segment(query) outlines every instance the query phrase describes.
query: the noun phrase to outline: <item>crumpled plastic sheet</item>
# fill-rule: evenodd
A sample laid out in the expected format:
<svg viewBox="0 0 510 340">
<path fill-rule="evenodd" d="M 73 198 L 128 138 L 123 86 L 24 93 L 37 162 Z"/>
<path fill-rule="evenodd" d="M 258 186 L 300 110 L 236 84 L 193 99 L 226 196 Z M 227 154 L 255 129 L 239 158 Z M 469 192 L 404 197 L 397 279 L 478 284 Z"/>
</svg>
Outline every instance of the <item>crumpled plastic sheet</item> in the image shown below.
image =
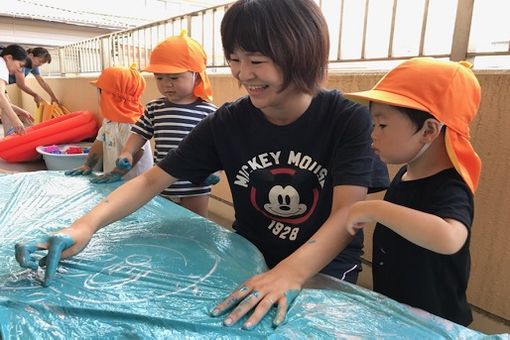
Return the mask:
<svg viewBox="0 0 510 340">
<path fill-rule="evenodd" d="M 485 335 L 399 303 L 363 288 L 322 276 L 322 289 L 304 289 L 291 306 L 286 322 L 274 330 L 271 324 L 276 312 L 274 308 L 253 330 L 242 330 L 242 321 L 231 327 L 222 326 L 223 317 L 210 317 L 209 312 L 213 306 L 249 277 L 266 269 L 262 256 L 252 244 L 243 238 L 158 196 L 133 214 L 99 231 L 84 251 L 76 256 L 62 261 L 50 287 L 42 288 L 39 273 L 19 267 L 14 256 L 14 243 L 30 240 L 67 226 L 91 208 L 119 184 L 93 185 L 84 177 L 67 177 L 55 170 L 0 176 L 0 339 L 61 338 L 216 338 L 262 339 L 329 338 L 481 338 Z M 493 338 L 508 338 L 505 334 Z"/>
</svg>

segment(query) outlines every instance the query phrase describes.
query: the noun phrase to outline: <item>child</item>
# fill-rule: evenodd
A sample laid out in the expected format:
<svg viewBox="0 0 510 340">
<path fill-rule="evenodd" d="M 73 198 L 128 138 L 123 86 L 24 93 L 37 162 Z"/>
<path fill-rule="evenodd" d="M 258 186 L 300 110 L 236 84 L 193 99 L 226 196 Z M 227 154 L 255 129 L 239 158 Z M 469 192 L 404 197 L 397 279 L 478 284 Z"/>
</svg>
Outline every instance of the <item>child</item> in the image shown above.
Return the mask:
<svg viewBox="0 0 510 340">
<path fill-rule="evenodd" d="M 26 111 L 18 107 L 11 104 L 6 91 L 6 87 L 9 81 L 9 75 L 20 69 L 23 65 L 27 56 L 26 52 L 20 45 L 10 45 L 0 50 L 0 110 L 3 128 L 4 130 L 4 135 L 8 135 L 11 129 L 17 134 L 24 134 L 25 130 L 24 126 L 18 115 L 24 120 L 31 122 L 33 121 L 33 117 Z"/>
<path fill-rule="evenodd" d="M 321 89 L 326 74 L 329 52 L 329 39 L 327 25 L 319 7 L 313 0 L 239 0 L 230 6 L 223 18 L 221 26 L 223 49 L 233 75 L 247 91 L 248 95 L 225 105 L 199 123 L 180 144 L 152 169 L 120 187 L 86 215 L 51 237 L 62 241 L 62 248 L 53 247 L 47 268 L 46 285 L 51 280 L 60 257 L 72 256 L 82 250 L 96 231 L 107 224 L 129 214 L 144 204 L 179 177 L 199 184 L 211 173 L 223 169 L 228 179 L 233 199 L 236 219 L 233 225 L 237 232 L 258 247 L 271 270 L 248 279 L 211 313 L 216 316 L 237 305 L 223 323 L 231 326 L 250 310 L 256 309 L 243 325 L 247 329 L 252 328 L 277 303 L 278 311 L 274 325 L 282 324 L 288 307 L 304 282 L 321 270 L 329 275 L 355 282 L 359 271 L 362 237 L 360 232 L 353 240 L 345 228 L 346 209 L 354 203 L 365 199 L 368 189 L 386 187 L 389 181 L 386 168 L 373 153 L 369 133 L 371 122 L 367 108 L 345 99 L 338 91 Z M 17 259 L 21 265 L 30 268 L 30 243 L 17 245 Z M 38 250 L 49 246 L 44 240 Z"/>
<path fill-rule="evenodd" d="M 28 57 L 25 64 L 22 69 L 15 71 L 9 78 L 9 84 L 13 84 L 16 83 L 19 88 L 33 97 L 38 107 L 42 99 L 40 96 L 30 88 L 29 88 L 25 82 L 25 77 L 30 74 L 33 74 L 39 84 L 50 96 L 52 104 L 54 102 L 58 104 L 59 102 L 51 88 L 41 75 L 39 67 L 47 63 L 51 63 L 51 55 L 47 49 L 40 47 L 26 50 Z"/>
<path fill-rule="evenodd" d="M 89 175 L 97 164 L 102 160 L 103 171 L 108 174 L 108 179 L 120 180 L 122 177 L 127 180 L 136 176 L 153 166 L 149 142 L 141 144 L 134 157 L 138 161 L 137 165 L 128 171 L 120 173 L 115 172 L 116 161 L 121 150 L 129 135 L 132 124 L 136 122 L 143 110 L 140 99 L 146 85 L 145 80 L 132 64 L 131 68 L 119 67 L 111 67 L 104 70 L 96 81 L 92 82 L 99 90 L 99 104 L 102 116 L 104 117 L 102 125 L 86 159 L 85 164 L 78 168 L 64 172 L 68 176 Z M 93 183 L 97 178 L 104 180 L 103 176 L 91 179 Z"/>
<path fill-rule="evenodd" d="M 440 61 L 429 58 L 415 58 L 401 64 L 387 74 L 372 90 L 345 95 L 352 98 L 370 100 L 370 111 L 375 124 L 372 132 L 373 148 L 383 161 L 390 164 L 406 164 L 397 172 L 383 200 L 372 200 L 357 202 L 349 209 L 348 230 L 353 234 L 368 222 L 377 222 L 373 238 L 373 286 L 374 290 L 403 303 L 420 308 L 465 326 L 471 324 L 472 318 L 466 295 L 470 266 L 469 241 L 473 215 L 473 196 L 479 180 L 481 163 L 469 141 L 469 125 L 478 110 L 481 94 L 478 82 L 466 62 L 461 63 Z"/>
<path fill-rule="evenodd" d="M 194 40 L 186 36 L 184 29 L 179 36 L 170 37 L 155 47 L 150 57 L 150 63 L 145 71 L 153 72 L 156 80 L 157 88 L 163 97 L 153 100 L 147 104 L 144 114 L 132 129 L 132 133 L 119 157 L 123 161 L 118 164 L 133 164 L 133 154 L 148 140 L 154 137 L 155 143 L 154 162 L 160 162 L 170 150 L 176 149 L 184 137 L 204 118 L 215 111 L 216 107 L 211 103 L 212 93 L 209 80 L 206 74 L 206 55 L 201 46 Z M 184 207 L 207 218 L 208 208 L 208 199 L 211 188 L 207 183 L 195 184 L 185 180 L 180 180 L 163 190 L 160 195 L 179 203 Z M 123 172 L 118 167 L 115 172 Z"/>
</svg>

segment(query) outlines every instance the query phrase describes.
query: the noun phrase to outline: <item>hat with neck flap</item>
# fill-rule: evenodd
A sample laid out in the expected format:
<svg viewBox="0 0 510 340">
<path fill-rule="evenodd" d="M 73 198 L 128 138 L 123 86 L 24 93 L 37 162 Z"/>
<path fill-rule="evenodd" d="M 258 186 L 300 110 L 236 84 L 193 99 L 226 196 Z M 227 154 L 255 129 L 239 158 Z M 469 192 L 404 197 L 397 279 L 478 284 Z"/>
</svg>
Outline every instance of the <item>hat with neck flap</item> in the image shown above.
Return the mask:
<svg viewBox="0 0 510 340">
<path fill-rule="evenodd" d="M 115 122 L 128 123 L 135 123 L 144 111 L 143 106 L 140 100 L 146 85 L 145 80 L 137 70 L 134 64 L 129 67 L 111 67 L 104 69 L 96 81 L 90 82 L 101 90 L 100 99 L 100 107 L 102 116 L 107 119 Z"/>
<path fill-rule="evenodd" d="M 195 96 L 201 98 L 206 101 L 212 101 L 212 91 L 210 83 L 206 73 L 207 56 L 201 45 L 197 41 L 187 36 L 187 30 L 183 29 L 178 36 L 173 36 L 168 38 L 157 45 L 152 52 L 150 56 L 150 63 L 143 71 L 162 74 L 176 74 L 190 71 L 196 73 L 200 76 L 196 81 L 193 92 Z"/>
<path fill-rule="evenodd" d="M 421 58 L 411 59 L 402 63 L 385 75 L 371 90 L 345 94 L 346 97 L 356 100 L 365 100 L 391 105 L 421 110 L 429 113 L 446 126 L 445 142 L 448 155 L 455 169 L 462 177 L 473 193 L 474 193 L 478 185 L 481 169 L 481 161 L 470 142 L 470 133 L 469 126 L 476 114 L 480 105 L 481 93 L 480 85 L 471 69 L 471 63 L 464 61 L 459 62 L 441 61 L 431 58 Z"/>
</svg>

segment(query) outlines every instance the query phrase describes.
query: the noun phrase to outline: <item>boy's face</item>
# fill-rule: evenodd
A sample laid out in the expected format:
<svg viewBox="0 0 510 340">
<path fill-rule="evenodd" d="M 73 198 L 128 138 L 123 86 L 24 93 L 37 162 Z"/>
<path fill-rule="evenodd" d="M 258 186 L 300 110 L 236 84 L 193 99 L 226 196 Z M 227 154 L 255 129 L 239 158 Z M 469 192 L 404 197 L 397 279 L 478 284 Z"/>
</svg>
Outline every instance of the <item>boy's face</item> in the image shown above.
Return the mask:
<svg viewBox="0 0 510 340">
<path fill-rule="evenodd" d="M 292 111 L 287 109 L 296 103 L 295 89 L 292 85 L 288 86 L 284 91 L 279 92 L 283 84 L 283 74 L 279 67 L 274 63 L 272 59 L 259 53 L 253 52 L 246 52 L 237 48 L 229 57 L 229 65 L 233 76 L 243 85 L 247 92 L 253 105 L 262 111 L 268 118 L 281 116 L 282 112 Z"/>
<path fill-rule="evenodd" d="M 390 164 L 401 164 L 410 162 L 418 153 L 424 144 L 422 140 L 422 134 L 416 131 L 416 127 L 410 119 L 404 114 L 391 106 L 379 103 L 372 102 L 370 111 L 373 123 L 373 128 L 371 136 L 373 141 L 372 146 L 375 152 L 383 162 Z"/>
<path fill-rule="evenodd" d="M 196 101 L 197 97 L 193 94 L 196 78 L 196 74 L 192 72 L 183 72 L 185 73 L 171 74 L 154 74 L 159 92 L 169 101 L 176 104 L 190 104 Z"/>
</svg>

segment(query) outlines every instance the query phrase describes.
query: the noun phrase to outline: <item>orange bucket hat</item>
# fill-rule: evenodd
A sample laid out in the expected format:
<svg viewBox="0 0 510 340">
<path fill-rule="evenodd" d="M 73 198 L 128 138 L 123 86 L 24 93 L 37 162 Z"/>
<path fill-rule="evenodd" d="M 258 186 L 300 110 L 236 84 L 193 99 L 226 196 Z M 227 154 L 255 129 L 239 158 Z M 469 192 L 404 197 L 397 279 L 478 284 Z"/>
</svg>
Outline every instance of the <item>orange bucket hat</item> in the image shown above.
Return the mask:
<svg viewBox="0 0 510 340">
<path fill-rule="evenodd" d="M 367 100 L 397 106 L 421 110 L 429 113 L 446 126 L 445 140 L 447 152 L 456 170 L 462 177 L 474 194 L 478 184 L 481 170 L 481 160 L 471 145 L 469 126 L 479 108 L 481 97 L 480 85 L 471 69 L 471 64 L 465 61 L 457 62 L 436 60 L 432 58 L 413 58 L 404 62 L 386 74 L 371 90 L 367 91 L 345 94 L 346 97 L 356 100 Z"/>
<path fill-rule="evenodd" d="M 101 98 L 100 103 L 101 113 L 105 118 L 115 122 L 128 123 L 135 123 L 144 111 L 143 105 L 141 104 L 140 99 L 146 86 L 145 80 L 136 69 L 136 64 L 128 68 L 124 67 L 111 67 L 104 69 L 97 80 L 90 82 L 101 90 Z"/>
<path fill-rule="evenodd" d="M 212 91 L 210 82 L 205 71 L 206 70 L 207 56 L 201 45 L 193 39 L 187 36 L 187 30 L 181 30 L 180 35 L 170 37 L 157 45 L 152 52 L 150 56 L 150 64 L 142 71 L 164 74 L 176 74 L 190 71 L 200 74 L 200 80 L 195 85 L 193 92 L 195 96 L 207 101 L 212 101 Z"/>
</svg>

